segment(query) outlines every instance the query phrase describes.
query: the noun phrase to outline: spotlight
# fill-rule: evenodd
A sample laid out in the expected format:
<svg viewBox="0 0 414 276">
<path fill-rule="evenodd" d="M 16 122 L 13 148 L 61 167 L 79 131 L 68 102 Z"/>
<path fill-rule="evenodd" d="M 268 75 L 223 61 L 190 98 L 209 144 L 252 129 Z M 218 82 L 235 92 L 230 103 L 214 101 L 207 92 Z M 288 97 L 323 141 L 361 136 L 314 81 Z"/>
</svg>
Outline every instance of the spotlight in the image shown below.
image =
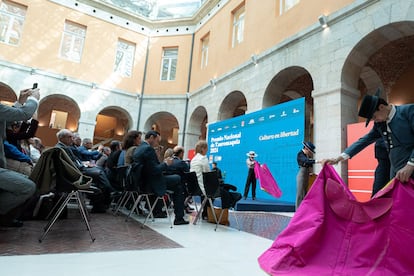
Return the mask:
<svg viewBox="0 0 414 276">
<path fill-rule="evenodd" d="M 322 28 L 327 28 L 328 26 L 327 21 L 327 17 L 324 15 L 320 15 L 318 18 L 318 20 Z"/>
</svg>

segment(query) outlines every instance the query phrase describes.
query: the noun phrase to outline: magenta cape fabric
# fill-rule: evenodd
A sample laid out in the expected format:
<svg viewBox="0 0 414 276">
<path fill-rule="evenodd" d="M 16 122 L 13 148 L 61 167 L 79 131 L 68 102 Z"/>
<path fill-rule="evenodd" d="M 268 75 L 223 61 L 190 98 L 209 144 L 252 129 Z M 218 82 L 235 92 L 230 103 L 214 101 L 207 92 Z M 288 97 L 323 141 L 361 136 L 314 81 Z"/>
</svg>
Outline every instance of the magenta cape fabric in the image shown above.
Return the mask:
<svg viewBox="0 0 414 276">
<path fill-rule="evenodd" d="M 256 161 L 255 164 L 254 170 L 256 178 L 258 179 L 260 184 L 260 188 L 266 192 L 277 198 L 281 198 L 282 192 L 278 186 L 276 181 L 272 175 L 266 164 L 260 164 Z"/>
<path fill-rule="evenodd" d="M 355 276 L 364 275 L 414 275 L 414 180 L 403 184 L 396 180 L 392 181 L 373 198 L 365 203 L 357 202 L 342 180 L 330 165 L 326 165 L 323 169 L 287 227 L 276 239 L 270 248 L 258 258 L 261 268 L 271 275 L 351 275 Z"/>
</svg>

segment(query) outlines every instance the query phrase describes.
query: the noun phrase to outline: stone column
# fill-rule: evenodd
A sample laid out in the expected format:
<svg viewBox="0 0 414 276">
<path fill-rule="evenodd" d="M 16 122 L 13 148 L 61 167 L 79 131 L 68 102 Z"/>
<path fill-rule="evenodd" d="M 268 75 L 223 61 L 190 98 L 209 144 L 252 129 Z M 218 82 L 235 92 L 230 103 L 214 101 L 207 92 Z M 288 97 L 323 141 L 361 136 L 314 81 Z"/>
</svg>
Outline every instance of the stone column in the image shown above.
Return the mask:
<svg viewBox="0 0 414 276">
<path fill-rule="evenodd" d="M 78 125 L 78 132 L 81 138 L 88 138 L 93 139 L 94 135 L 95 125 L 96 125 L 96 121 L 89 121 L 80 119 Z"/>
<path fill-rule="evenodd" d="M 334 158 L 340 155 L 347 146 L 347 124 L 358 122 L 358 101 L 360 93 L 357 89 L 344 88 L 342 87 L 333 90 L 325 91 L 313 91 L 312 95 L 314 99 L 314 139 L 317 150 L 316 159 Z M 342 162 L 335 167 L 345 182 L 347 182 L 348 172 L 347 162 Z M 316 170 L 320 171 L 321 167 L 317 165 Z"/>
</svg>

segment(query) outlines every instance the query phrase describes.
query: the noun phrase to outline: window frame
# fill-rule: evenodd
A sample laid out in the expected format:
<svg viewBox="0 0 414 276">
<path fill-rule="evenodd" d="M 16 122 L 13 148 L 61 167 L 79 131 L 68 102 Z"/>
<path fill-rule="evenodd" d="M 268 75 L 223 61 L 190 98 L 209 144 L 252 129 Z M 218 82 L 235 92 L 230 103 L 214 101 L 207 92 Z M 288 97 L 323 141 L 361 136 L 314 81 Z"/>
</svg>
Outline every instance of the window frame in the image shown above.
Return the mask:
<svg viewBox="0 0 414 276">
<path fill-rule="evenodd" d="M 296 6 L 296 5 L 300 3 L 300 0 L 280 0 L 280 15 L 281 15 L 285 13 L 289 10 Z"/>
<path fill-rule="evenodd" d="M 210 33 L 207 33 L 201 40 L 201 59 L 200 64 L 202 70 L 208 66 L 209 53 L 209 49 Z"/>
<path fill-rule="evenodd" d="M 15 46 L 19 46 L 22 37 L 24 24 L 27 11 L 27 6 L 17 3 L 5 0 L 0 3 L 0 42 L 9 45 Z M 20 14 L 12 12 L 16 10 L 20 10 Z M 1 23 L 3 22 L 3 18 L 7 19 L 4 20 L 5 24 Z M 14 30 L 17 35 L 12 34 Z M 12 42 L 13 38 L 16 42 L 14 43 Z M 1 33 L 5 33 L 2 36 Z"/>
<path fill-rule="evenodd" d="M 61 44 L 59 50 L 59 56 L 60 58 L 74 62 L 80 63 L 82 58 L 83 51 L 86 38 L 87 27 L 85 26 L 69 20 L 65 20 L 64 25 L 64 29 L 62 35 Z M 66 39 L 69 39 L 70 41 L 69 51 L 63 52 L 66 45 Z M 74 28 L 78 28 L 79 33 L 73 31 L 69 29 L 69 27 Z M 73 56 L 74 53 L 78 53 L 78 58 Z M 72 51 L 72 56 L 68 54 Z M 76 47 L 80 48 L 77 51 Z"/>
<path fill-rule="evenodd" d="M 163 81 L 172 81 L 176 80 L 177 67 L 178 61 L 178 52 L 179 48 L 177 47 L 166 47 L 164 48 L 163 48 L 161 61 L 160 80 Z M 164 74 L 166 72 L 166 77 L 164 80 Z M 168 54 L 172 52 L 172 55 Z"/>
<path fill-rule="evenodd" d="M 245 9 L 245 5 L 243 1 L 243 4 L 236 9 L 232 11 L 232 48 L 233 48 L 240 44 L 244 41 L 244 36 L 245 16 L 246 11 Z"/>
<path fill-rule="evenodd" d="M 118 41 L 115 56 L 114 66 L 114 70 L 113 71 L 123 77 L 132 77 L 135 59 L 136 45 L 135 43 L 119 38 Z M 126 48 L 122 49 L 122 45 L 126 45 Z"/>
</svg>

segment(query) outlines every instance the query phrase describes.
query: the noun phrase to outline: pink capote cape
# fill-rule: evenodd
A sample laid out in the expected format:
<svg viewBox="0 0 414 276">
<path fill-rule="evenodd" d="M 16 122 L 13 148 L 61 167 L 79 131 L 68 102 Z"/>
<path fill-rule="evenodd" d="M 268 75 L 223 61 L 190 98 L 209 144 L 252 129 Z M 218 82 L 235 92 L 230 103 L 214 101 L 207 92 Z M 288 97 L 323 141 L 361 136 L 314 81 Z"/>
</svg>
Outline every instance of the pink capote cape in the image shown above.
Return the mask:
<svg viewBox="0 0 414 276">
<path fill-rule="evenodd" d="M 256 178 L 258 179 L 260 184 L 260 188 L 266 192 L 277 198 L 281 198 L 282 192 L 277 184 L 276 180 L 275 180 L 266 164 L 260 164 L 256 161 L 255 163 L 254 170 Z"/>
<path fill-rule="evenodd" d="M 271 275 L 319 275 L 350 275 L 354 276 L 365 275 L 414 275 L 414 181 L 410 179 L 409 183 L 402 183 L 397 180 L 393 180 L 369 201 L 364 203 L 358 202 L 335 171 L 329 164 L 324 167 L 287 227 L 276 239 L 270 248 L 258 258 L 261 268 Z"/>
</svg>

